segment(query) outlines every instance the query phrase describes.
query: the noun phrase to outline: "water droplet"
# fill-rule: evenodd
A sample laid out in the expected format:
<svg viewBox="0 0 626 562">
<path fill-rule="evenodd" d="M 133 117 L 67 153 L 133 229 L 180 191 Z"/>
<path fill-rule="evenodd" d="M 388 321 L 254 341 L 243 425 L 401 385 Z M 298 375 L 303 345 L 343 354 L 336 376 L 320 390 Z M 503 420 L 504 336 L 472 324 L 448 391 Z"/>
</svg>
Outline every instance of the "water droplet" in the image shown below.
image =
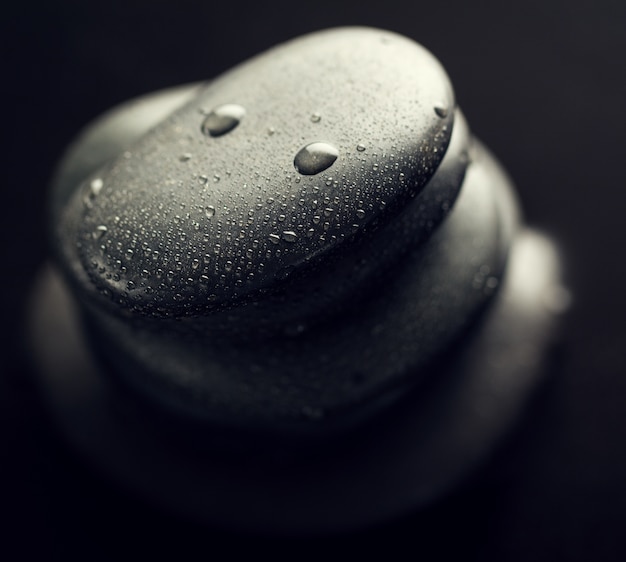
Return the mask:
<svg viewBox="0 0 626 562">
<path fill-rule="evenodd" d="M 88 208 L 92 208 L 95 199 L 101 190 L 103 186 L 103 180 L 100 178 L 96 178 L 90 182 L 89 187 L 83 199 L 84 205 Z"/>
<path fill-rule="evenodd" d="M 441 118 L 445 118 L 448 114 L 448 109 L 442 104 L 437 104 L 434 108 L 434 110 L 437 116 Z"/>
<path fill-rule="evenodd" d="M 356 211 L 356 215 L 358 219 L 363 219 L 365 216 L 365 210 L 361 209 L 359 209 Z"/>
<path fill-rule="evenodd" d="M 278 244 L 280 240 L 280 238 L 278 235 L 274 234 L 270 234 L 269 237 L 270 242 L 271 242 L 274 244 Z"/>
<path fill-rule="evenodd" d="M 185 162 L 189 161 L 192 157 L 193 156 L 189 153 L 183 153 L 179 158 L 179 159 L 181 162 Z"/>
<path fill-rule="evenodd" d="M 283 240 L 290 243 L 294 243 L 297 239 L 297 234 L 293 231 L 283 231 L 282 236 Z"/>
<path fill-rule="evenodd" d="M 311 122 L 315 123 L 319 123 L 321 120 L 321 115 L 318 113 L 313 113 L 310 118 Z"/>
<path fill-rule="evenodd" d="M 103 237 L 107 232 L 108 230 L 106 226 L 104 225 L 98 225 L 92 235 L 94 239 L 99 239 Z"/>
<path fill-rule="evenodd" d="M 206 135 L 213 137 L 218 137 L 230 132 L 237 127 L 247 111 L 242 106 L 235 104 L 225 104 L 216 108 L 208 114 L 202 124 L 202 132 Z"/>
<path fill-rule="evenodd" d="M 315 175 L 327 169 L 334 163 L 338 156 L 338 150 L 333 146 L 325 142 L 313 142 L 300 149 L 296 155 L 294 161 L 294 165 L 297 171 L 304 175 Z"/>
<path fill-rule="evenodd" d="M 97 196 L 101 190 L 103 186 L 103 180 L 100 178 L 95 178 L 90 184 L 90 191 L 92 196 Z"/>
<path fill-rule="evenodd" d="M 285 266 L 277 271 L 275 277 L 279 280 L 284 280 L 288 278 L 291 274 L 295 268 L 293 267 L 295 266 Z"/>
<path fill-rule="evenodd" d="M 215 214 L 216 211 L 214 206 L 208 205 L 205 210 L 205 214 L 207 218 L 212 218 Z"/>
<path fill-rule="evenodd" d="M 358 144 L 356 147 L 357 151 L 362 152 L 364 152 L 366 149 L 365 145 L 361 144 Z"/>
<path fill-rule="evenodd" d="M 267 132 L 269 136 L 270 136 L 274 135 L 276 131 L 274 127 L 269 127 Z"/>
</svg>

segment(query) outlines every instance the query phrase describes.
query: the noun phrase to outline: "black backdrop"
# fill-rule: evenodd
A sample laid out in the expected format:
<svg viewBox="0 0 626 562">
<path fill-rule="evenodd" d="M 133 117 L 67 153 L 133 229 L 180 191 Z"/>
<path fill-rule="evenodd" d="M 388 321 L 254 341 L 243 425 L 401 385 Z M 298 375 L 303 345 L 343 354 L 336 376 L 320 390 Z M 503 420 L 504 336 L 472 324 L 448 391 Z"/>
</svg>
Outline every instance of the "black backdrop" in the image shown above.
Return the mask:
<svg viewBox="0 0 626 562">
<path fill-rule="evenodd" d="M 0 557 L 6 559 L 108 559 L 208 556 L 225 546 L 232 557 L 270 555 L 294 557 L 377 554 L 392 559 L 431 556 L 483 560 L 626 560 L 626 379 L 626 262 L 622 239 L 625 202 L 623 134 L 626 129 L 626 3 L 617 0 L 520 2 L 464 1 L 414 3 L 323 0 L 287 3 L 140 0 L 110 1 L 59 0 L 44 2 L 15 2 L 2 9 L 3 187 L 1 212 L 3 344 L 0 391 Z M 55 162 L 78 129 L 104 110 L 128 98 L 163 87 L 209 78 L 278 42 L 324 27 L 353 24 L 377 26 L 406 34 L 428 47 L 446 66 L 473 131 L 493 149 L 515 179 L 528 222 L 552 234 L 559 241 L 574 299 L 548 383 L 534 400 L 528 420 L 477 479 L 430 510 L 363 535 L 307 542 L 241 537 L 178 520 L 115 488 L 83 465 L 57 436 L 37 398 L 22 350 L 20 329 L 29 285 L 45 257 L 44 194 Z"/>
</svg>

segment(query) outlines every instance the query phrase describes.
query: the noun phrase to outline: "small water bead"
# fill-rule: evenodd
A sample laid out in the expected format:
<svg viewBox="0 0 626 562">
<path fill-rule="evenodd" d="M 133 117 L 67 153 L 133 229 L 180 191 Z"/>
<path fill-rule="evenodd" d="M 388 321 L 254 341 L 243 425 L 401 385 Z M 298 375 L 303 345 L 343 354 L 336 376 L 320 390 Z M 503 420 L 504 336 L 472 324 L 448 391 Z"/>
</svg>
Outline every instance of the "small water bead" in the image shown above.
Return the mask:
<svg viewBox="0 0 626 562">
<path fill-rule="evenodd" d="M 179 161 L 184 162 L 185 162 L 189 161 L 192 157 L 193 156 L 189 153 L 185 153 L 181 155 L 180 154 Z"/>
<path fill-rule="evenodd" d="M 365 145 L 361 144 L 358 144 L 356 147 L 357 151 L 362 152 L 364 152 L 366 149 Z"/>
<path fill-rule="evenodd" d="M 293 267 L 295 266 L 285 266 L 277 271 L 276 276 L 276 278 L 280 280 L 284 280 L 288 278 L 295 268 Z"/>
<path fill-rule="evenodd" d="M 318 113 L 313 113 L 310 118 L 311 122 L 315 123 L 319 123 L 321 120 L 321 115 Z"/>
<path fill-rule="evenodd" d="M 363 219 L 365 216 L 365 210 L 361 209 L 359 209 L 356 211 L 356 215 L 358 219 Z"/>
<path fill-rule="evenodd" d="M 101 238 L 107 233 L 108 229 L 105 225 L 98 225 L 93 233 L 93 238 L 95 239 L 99 239 Z"/>
<path fill-rule="evenodd" d="M 300 149 L 296 155 L 294 161 L 294 165 L 297 171 L 304 175 L 315 175 L 329 168 L 336 160 L 339 154 L 337 148 L 325 142 L 318 141 L 309 144 Z"/>
<path fill-rule="evenodd" d="M 205 212 L 206 217 L 210 219 L 211 218 L 215 215 L 215 207 L 211 205 L 210 205 L 206 207 Z"/>
<path fill-rule="evenodd" d="M 448 114 L 448 109 L 442 104 L 437 104 L 434 108 L 434 110 L 437 116 L 441 118 L 445 118 Z"/>
<path fill-rule="evenodd" d="M 270 234 L 269 237 L 270 242 L 271 242 L 274 244 L 278 244 L 280 240 L 280 236 L 279 236 L 275 234 Z"/>
<path fill-rule="evenodd" d="M 84 206 L 88 208 L 93 208 L 93 204 L 95 199 L 101 190 L 103 186 L 103 179 L 97 178 L 90 182 L 88 189 L 83 199 Z"/>
<path fill-rule="evenodd" d="M 225 104 L 216 108 L 207 115 L 202 124 L 202 132 L 206 135 L 213 137 L 218 137 L 230 132 L 238 126 L 246 112 L 242 106 L 235 104 Z"/>
<path fill-rule="evenodd" d="M 103 186 L 103 180 L 100 178 L 95 178 L 90 184 L 90 192 L 93 197 L 97 196 L 101 190 Z"/>
</svg>

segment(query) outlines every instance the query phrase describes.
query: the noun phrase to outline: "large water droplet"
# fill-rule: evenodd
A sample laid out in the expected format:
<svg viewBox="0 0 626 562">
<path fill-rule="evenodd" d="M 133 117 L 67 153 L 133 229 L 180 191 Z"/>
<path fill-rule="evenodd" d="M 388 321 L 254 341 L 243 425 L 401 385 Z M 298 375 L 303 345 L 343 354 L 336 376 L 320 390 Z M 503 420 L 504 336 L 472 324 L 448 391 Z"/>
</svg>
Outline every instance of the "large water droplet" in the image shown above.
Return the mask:
<svg viewBox="0 0 626 562">
<path fill-rule="evenodd" d="M 333 146 L 325 142 L 313 142 L 300 149 L 296 155 L 294 161 L 294 165 L 297 171 L 304 175 L 315 175 L 327 169 L 334 163 L 338 156 L 338 150 Z"/>
<path fill-rule="evenodd" d="M 226 104 L 218 107 L 209 113 L 202 124 L 202 132 L 206 135 L 217 137 L 221 136 L 231 131 L 237 127 L 247 111 L 241 106 L 236 104 Z"/>
<path fill-rule="evenodd" d="M 297 236 L 296 232 L 292 231 L 283 231 L 282 236 L 283 240 L 287 242 L 292 243 L 296 241 L 297 240 Z"/>
</svg>

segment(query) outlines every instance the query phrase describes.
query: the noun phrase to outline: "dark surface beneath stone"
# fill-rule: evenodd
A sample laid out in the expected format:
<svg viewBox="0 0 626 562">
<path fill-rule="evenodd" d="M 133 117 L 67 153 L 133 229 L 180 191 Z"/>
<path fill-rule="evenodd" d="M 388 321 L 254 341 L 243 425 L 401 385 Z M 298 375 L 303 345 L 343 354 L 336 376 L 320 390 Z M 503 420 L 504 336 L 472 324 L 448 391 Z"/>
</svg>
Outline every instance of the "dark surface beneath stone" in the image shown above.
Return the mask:
<svg viewBox="0 0 626 562">
<path fill-rule="evenodd" d="M 311 5 L 246 3 L 213 4 L 188 1 L 61 2 L 16 3 L 4 9 L 1 34 L 4 48 L 4 196 L 2 230 L 2 309 L 5 323 L 0 381 L 0 499 L 3 559 L 113 559 L 209 556 L 226 548 L 232 557 L 268 554 L 285 559 L 383 554 L 392 559 L 424 556 L 473 560 L 623 560 L 626 556 L 623 522 L 626 518 L 626 396 L 625 261 L 623 257 L 623 132 L 626 128 L 626 76 L 623 71 L 625 4 L 609 0 L 588 4 L 558 0 L 516 6 L 493 1 L 475 5 L 465 2 L 418 4 L 321 1 Z M 55 162 L 78 129 L 100 113 L 123 100 L 160 88 L 209 78 L 276 43 L 320 28 L 349 24 L 372 25 L 405 34 L 429 48 L 447 69 L 472 131 L 494 151 L 515 180 L 528 222 L 551 233 L 560 243 L 574 300 L 559 346 L 551 360 L 550 378 L 533 402 L 528 418 L 489 466 L 462 489 L 427 511 L 363 534 L 307 542 L 243 537 L 199 527 L 153 508 L 104 479 L 82 463 L 57 435 L 34 389 L 21 334 L 24 305 L 32 281 L 45 256 L 44 195 Z"/>
</svg>

